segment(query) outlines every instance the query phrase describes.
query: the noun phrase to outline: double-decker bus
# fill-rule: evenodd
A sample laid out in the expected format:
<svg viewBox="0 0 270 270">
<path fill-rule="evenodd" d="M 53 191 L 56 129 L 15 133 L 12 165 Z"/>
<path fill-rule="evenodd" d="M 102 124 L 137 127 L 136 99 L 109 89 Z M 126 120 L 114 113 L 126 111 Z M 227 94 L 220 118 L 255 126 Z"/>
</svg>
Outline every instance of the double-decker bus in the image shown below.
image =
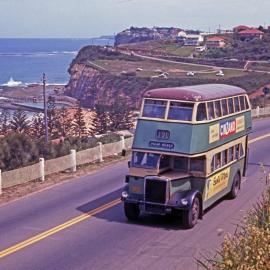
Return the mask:
<svg viewBox="0 0 270 270">
<path fill-rule="evenodd" d="M 130 220 L 136 220 L 142 212 L 148 213 L 181 215 L 184 226 L 191 229 L 203 215 L 203 211 L 225 195 L 235 199 L 240 189 L 242 180 L 246 171 L 248 151 L 248 136 L 252 126 L 250 104 L 246 91 L 238 87 L 221 84 L 206 84 L 200 85 L 183 87 L 154 89 L 146 92 L 143 97 L 141 110 L 137 125 L 132 148 L 132 156 L 129 166 L 129 173 L 126 177 L 126 183 L 121 197 L 124 202 L 124 209 L 126 217 Z"/>
</svg>

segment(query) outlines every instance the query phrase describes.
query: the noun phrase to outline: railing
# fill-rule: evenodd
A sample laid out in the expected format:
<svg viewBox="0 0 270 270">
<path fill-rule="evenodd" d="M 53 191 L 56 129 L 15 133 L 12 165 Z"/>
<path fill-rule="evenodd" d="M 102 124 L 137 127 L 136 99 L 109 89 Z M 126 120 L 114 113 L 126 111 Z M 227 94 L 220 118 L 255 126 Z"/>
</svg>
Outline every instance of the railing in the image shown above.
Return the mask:
<svg viewBox="0 0 270 270">
<path fill-rule="evenodd" d="M 117 142 L 113 143 L 106 144 L 98 143 L 98 146 L 85 150 L 76 152 L 75 150 L 71 150 L 71 153 L 68 155 L 46 161 L 42 158 L 40 158 L 39 162 L 35 164 L 21 168 L 1 173 L 0 169 L 0 195 L 2 192 L 2 188 L 6 188 L 25 183 L 31 181 L 36 180 L 45 181 L 45 177 L 51 174 L 63 171 L 69 170 L 75 173 L 77 166 L 94 162 L 102 162 L 104 157 L 116 155 L 122 152 L 131 148 L 133 140 L 133 136 L 124 140 L 124 136 L 121 136 L 121 140 Z"/>
<path fill-rule="evenodd" d="M 256 109 L 252 109 L 251 112 L 252 117 L 255 118 L 259 117 L 264 116 L 270 115 L 270 107 L 265 107 L 261 108 L 258 106 L 257 105 Z"/>
</svg>

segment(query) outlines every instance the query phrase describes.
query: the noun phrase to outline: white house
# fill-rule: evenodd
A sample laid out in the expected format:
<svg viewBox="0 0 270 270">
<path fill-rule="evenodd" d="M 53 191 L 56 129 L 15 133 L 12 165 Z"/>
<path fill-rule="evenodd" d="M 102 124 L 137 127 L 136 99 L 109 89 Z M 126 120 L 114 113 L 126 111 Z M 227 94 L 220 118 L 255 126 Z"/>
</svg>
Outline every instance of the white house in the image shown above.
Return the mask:
<svg viewBox="0 0 270 270">
<path fill-rule="evenodd" d="M 186 37 L 184 41 L 184 45 L 187 46 L 199 46 L 203 41 L 203 36 L 199 34 L 198 35 L 194 34 L 190 34 L 186 35 Z"/>
</svg>

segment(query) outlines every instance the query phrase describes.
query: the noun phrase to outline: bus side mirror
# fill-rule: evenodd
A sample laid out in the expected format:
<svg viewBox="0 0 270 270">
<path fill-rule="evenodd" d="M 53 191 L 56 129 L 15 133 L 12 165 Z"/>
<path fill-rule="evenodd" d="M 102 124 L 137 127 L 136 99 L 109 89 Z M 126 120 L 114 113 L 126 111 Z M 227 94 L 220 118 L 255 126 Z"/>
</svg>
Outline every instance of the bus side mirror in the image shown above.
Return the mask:
<svg viewBox="0 0 270 270">
<path fill-rule="evenodd" d="M 128 162 L 128 167 L 129 169 L 131 164 L 129 160 Z"/>
</svg>

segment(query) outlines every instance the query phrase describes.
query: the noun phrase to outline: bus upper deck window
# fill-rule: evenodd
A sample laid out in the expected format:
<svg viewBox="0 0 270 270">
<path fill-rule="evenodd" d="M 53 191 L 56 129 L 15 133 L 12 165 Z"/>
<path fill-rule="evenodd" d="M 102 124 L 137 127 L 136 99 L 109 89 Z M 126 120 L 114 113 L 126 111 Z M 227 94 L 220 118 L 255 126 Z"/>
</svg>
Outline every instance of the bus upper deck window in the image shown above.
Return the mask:
<svg viewBox="0 0 270 270">
<path fill-rule="evenodd" d="M 211 120 L 215 118 L 214 111 L 214 106 L 213 102 L 208 102 L 207 104 L 208 114 L 209 120 Z"/>
<path fill-rule="evenodd" d="M 155 118 L 161 118 L 163 119 L 165 117 L 166 105 L 167 102 L 166 101 L 154 100 L 145 100 L 144 105 L 142 116 L 144 117 Z"/>
<path fill-rule="evenodd" d="M 203 156 L 199 157 L 193 158 L 190 159 L 190 171 L 204 172 L 205 168 L 205 157 Z"/>
<path fill-rule="evenodd" d="M 175 102 L 170 102 L 170 106 L 168 115 L 168 119 L 175 120 L 191 121 L 192 120 L 192 116 L 194 104 L 193 103 Z"/>
<path fill-rule="evenodd" d="M 233 100 L 232 98 L 229 98 L 228 101 L 229 114 L 230 114 L 234 113 L 234 109 Z"/>
<path fill-rule="evenodd" d="M 221 117 L 221 106 L 220 101 L 216 101 L 214 102 L 215 110 L 215 116 L 218 117 L 216 118 Z"/>
<path fill-rule="evenodd" d="M 186 157 L 174 157 L 174 167 L 173 165 L 174 170 L 187 171 L 188 169 L 188 158 Z"/>
<path fill-rule="evenodd" d="M 240 106 L 241 110 L 246 110 L 244 98 L 244 96 L 240 96 L 239 98 L 240 102 Z"/>
<path fill-rule="evenodd" d="M 222 108 L 223 116 L 229 115 L 228 114 L 228 112 L 227 99 L 223 99 L 222 101 L 221 99 Z"/>
<path fill-rule="evenodd" d="M 203 121 L 207 120 L 206 108 L 206 104 L 204 103 L 200 103 L 197 108 L 197 113 L 196 120 L 199 121 Z"/>
<path fill-rule="evenodd" d="M 239 112 L 240 110 L 240 106 L 238 97 L 234 97 L 234 102 L 235 112 Z"/>
<path fill-rule="evenodd" d="M 247 96 L 245 96 L 245 105 L 246 109 L 250 109 L 249 106 L 248 99 L 247 101 Z"/>
</svg>

